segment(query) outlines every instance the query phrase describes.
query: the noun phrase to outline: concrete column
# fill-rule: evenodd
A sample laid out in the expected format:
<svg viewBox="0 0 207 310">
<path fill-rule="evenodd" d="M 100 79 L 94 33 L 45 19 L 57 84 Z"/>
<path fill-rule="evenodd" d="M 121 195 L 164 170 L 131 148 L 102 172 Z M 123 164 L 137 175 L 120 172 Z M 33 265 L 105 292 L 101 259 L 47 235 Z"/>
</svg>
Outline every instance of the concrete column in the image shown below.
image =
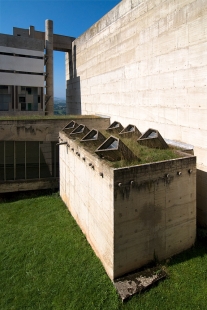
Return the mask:
<svg viewBox="0 0 207 310">
<path fill-rule="evenodd" d="M 45 106 L 45 114 L 48 115 L 52 115 L 54 114 L 53 91 L 53 21 L 49 20 L 46 20 L 45 25 L 45 38 L 46 58 L 47 56 L 46 65 L 46 87 Z"/>
<path fill-rule="evenodd" d="M 35 37 L 35 33 L 34 35 L 35 32 L 35 30 L 34 26 L 30 26 L 29 29 L 29 37 L 34 38 Z"/>
</svg>

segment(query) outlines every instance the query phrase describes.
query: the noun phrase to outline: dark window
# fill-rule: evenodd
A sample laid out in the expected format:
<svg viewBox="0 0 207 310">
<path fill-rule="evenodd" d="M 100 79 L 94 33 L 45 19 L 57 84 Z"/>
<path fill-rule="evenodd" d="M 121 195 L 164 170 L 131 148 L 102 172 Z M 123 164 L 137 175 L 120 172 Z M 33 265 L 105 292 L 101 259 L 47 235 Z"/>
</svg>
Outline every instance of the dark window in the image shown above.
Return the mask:
<svg viewBox="0 0 207 310">
<path fill-rule="evenodd" d="M 19 102 L 21 103 L 25 103 L 25 97 L 19 97 Z"/>
<path fill-rule="evenodd" d="M 8 86 L 6 85 L 0 85 L 0 89 L 4 90 L 8 90 Z"/>
<path fill-rule="evenodd" d="M 29 94 L 31 94 L 32 91 L 30 87 L 27 87 L 26 90 L 28 93 Z"/>
<path fill-rule="evenodd" d="M 26 103 L 22 102 L 21 105 L 21 111 L 26 111 Z"/>
</svg>

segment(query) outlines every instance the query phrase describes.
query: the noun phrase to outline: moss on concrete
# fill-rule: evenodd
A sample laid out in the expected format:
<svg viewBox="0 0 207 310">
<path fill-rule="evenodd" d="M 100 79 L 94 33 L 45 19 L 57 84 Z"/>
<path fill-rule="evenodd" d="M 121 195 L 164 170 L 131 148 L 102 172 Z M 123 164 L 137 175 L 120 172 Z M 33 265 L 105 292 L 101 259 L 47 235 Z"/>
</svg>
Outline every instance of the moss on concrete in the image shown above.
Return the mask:
<svg viewBox="0 0 207 310">
<path fill-rule="evenodd" d="M 101 118 L 101 117 L 93 115 L 52 115 L 48 116 L 34 115 L 22 115 L 18 116 L 0 116 L 0 121 L 9 120 L 53 120 L 58 119 L 56 120 L 65 119 L 71 120 L 75 119 L 78 119 L 83 118 L 81 119 L 97 118 Z"/>
</svg>

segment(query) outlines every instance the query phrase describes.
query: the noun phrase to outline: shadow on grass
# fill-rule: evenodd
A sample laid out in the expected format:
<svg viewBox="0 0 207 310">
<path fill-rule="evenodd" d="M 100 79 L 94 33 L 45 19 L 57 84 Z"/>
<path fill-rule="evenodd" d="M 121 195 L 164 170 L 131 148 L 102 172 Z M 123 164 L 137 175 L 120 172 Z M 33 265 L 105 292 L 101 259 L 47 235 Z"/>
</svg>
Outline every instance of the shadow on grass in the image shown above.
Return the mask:
<svg viewBox="0 0 207 310">
<path fill-rule="evenodd" d="M 24 199 L 36 198 L 42 196 L 47 196 L 51 195 L 55 193 L 58 194 L 58 190 L 56 189 L 46 189 L 44 190 L 24 191 L 19 192 L 5 193 L 0 194 L 0 203 L 8 203 Z"/>
<path fill-rule="evenodd" d="M 198 257 L 205 257 L 203 256 L 207 255 L 207 238 L 202 238 L 198 237 L 194 245 L 189 249 L 188 249 L 183 252 L 172 257 L 168 263 L 166 264 L 169 266 L 171 266 L 179 264 L 195 258 Z M 168 261 L 167 259 L 166 262 Z"/>
</svg>

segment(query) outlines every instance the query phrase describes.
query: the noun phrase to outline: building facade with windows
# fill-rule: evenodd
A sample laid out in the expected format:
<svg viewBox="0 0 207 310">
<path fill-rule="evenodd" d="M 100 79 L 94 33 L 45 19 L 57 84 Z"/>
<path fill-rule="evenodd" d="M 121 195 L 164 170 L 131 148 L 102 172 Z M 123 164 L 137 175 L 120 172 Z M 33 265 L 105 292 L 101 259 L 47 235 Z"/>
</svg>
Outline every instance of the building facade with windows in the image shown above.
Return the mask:
<svg viewBox="0 0 207 310">
<path fill-rule="evenodd" d="M 11 35 L 0 34 L 0 115 L 38 114 L 43 116 L 44 112 L 44 88 L 45 84 L 44 61 L 44 41 L 30 37 L 26 37 Z"/>
</svg>

